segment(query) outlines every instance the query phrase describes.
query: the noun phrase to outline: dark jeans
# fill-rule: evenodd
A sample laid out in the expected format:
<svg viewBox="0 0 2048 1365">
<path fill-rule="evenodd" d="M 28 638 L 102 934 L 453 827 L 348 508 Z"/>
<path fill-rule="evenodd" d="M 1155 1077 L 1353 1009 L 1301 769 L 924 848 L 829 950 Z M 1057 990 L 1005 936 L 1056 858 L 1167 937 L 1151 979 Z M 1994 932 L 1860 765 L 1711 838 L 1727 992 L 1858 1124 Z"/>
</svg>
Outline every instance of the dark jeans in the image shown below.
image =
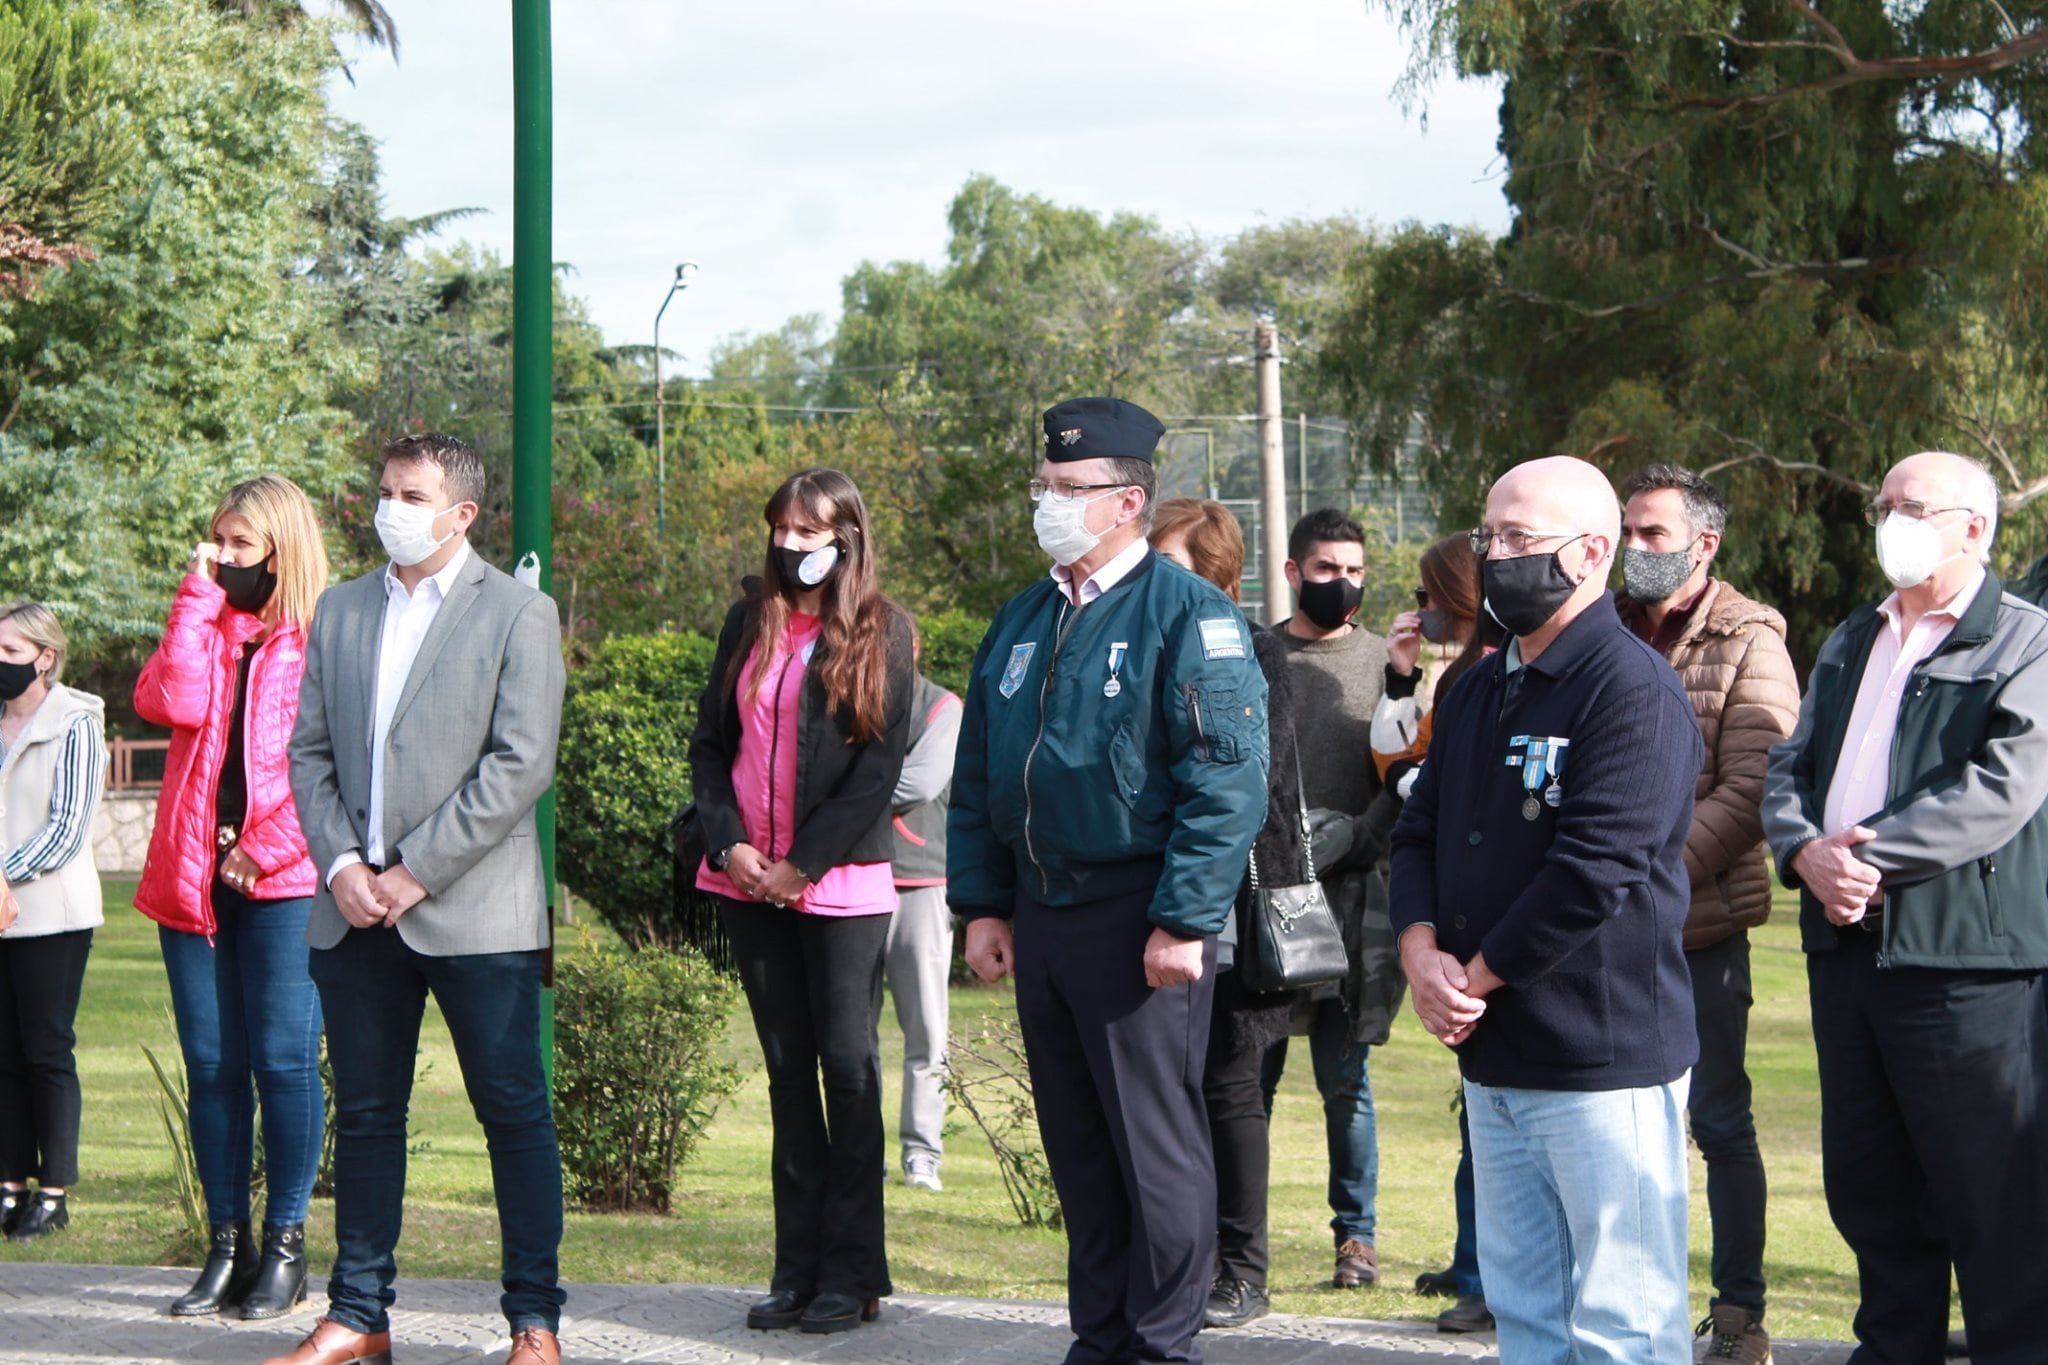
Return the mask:
<svg viewBox="0 0 2048 1365">
<path fill-rule="evenodd" d="M 1453 1256 L 1449 1271 L 1455 1283 L 1457 1297 L 1483 1296 L 1484 1292 L 1477 1249 L 1476 1214 L 1476 1197 L 1469 1123 L 1462 1096 L 1457 1107 L 1461 1148 L 1459 1161 L 1454 1177 L 1454 1202 L 1457 1225 Z"/>
<path fill-rule="evenodd" d="M 754 1021 L 768 1076 L 772 1129 L 771 1181 L 774 1201 L 775 1257 L 771 1288 L 799 1293 L 844 1293 L 863 1299 L 892 1293 L 884 1237 L 885 1144 L 878 1039 L 883 959 L 891 915 L 832 917 L 725 899 L 720 911 Z"/>
<path fill-rule="evenodd" d="M 1264 1289 L 1268 1274 L 1268 1202 L 1270 1153 L 1270 1118 L 1261 1081 L 1265 1049 L 1250 1046 L 1232 1053 L 1230 1017 L 1220 1010 L 1213 1015 L 1202 1085 L 1216 1172 L 1217 1256 L 1220 1274 Z"/>
<path fill-rule="evenodd" d="M 1068 1305 L 1073 1333 L 1066 1365 L 1105 1365 L 1109 1362 L 1196 1362 L 1216 1241 L 1215 1178 L 1201 1090 L 1215 980 L 1214 939 L 1205 942 L 1203 975 L 1195 982 L 1156 989 L 1146 985 L 1143 966 L 1151 888 L 1077 907 L 1044 907 L 1020 890 L 1015 912 L 1017 1006 L 1045 1153 L 1064 1212 L 1068 1242 Z"/>
<path fill-rule="evenodd" d="M 449 1028 L 470 1102 L 487 1138 L 503 1250 L 501 1308 L 514 1331 L 530 1325 L 556 1330 L 565 1296 L 559 1286 L 558 1253 L 563 1223 L 561 1160 L 539 1052 L 539 997 L 542 951 L 438 957 L 416 953 L 393 928 L 351 929 L 333 949 L 312 949 L 309 965 L 325 1011 L 335 1094 L 336 1256 L 329 1285 L 330 1317 L 359 1332 L 387 1331 L 405 1192 L 408 1107 L 414 1080 L 421 1016 L 430 990 Z"/>
<path fill-rule="evenodd" d="M 250 1218 L 255 1108 L 251 1082 L 261 1099 L 266 1179 L 266 1226 L 303 1224 L 317 1171 L 323 1136 L 324 1100 L 318 1062 L 322 1012 L 309 972 L 305 935 L 311 899 L 252 900 L 216 881 L 212 893 L 217 923 L 211 944 L 205 935 L 158 929 L 186 1071 L 192 1145 L 211 1223 Z"/>
<path fill-rule="evenodd" d="M 82 1106 L 74 1053 L 74 1027 L 93 931 L 87 929 L 51 935 L 0 939 L 0 1181 L 23 1182 L 32 1176 L 42 1185 L 66 1189 L 78 1180 L 77 1154 Z"/>
<path fill-rule="evenodd" d="M 1329 1171 L 1327 1197 L 1332 1213 L 1330 1224 L 1336 1245 L 1354 1239 L 1371 1246 L 1375 1242 L 1378 1159 L 1376 1118 L 1369 1071 L 1370 1048 L 1352 1038 L 1350 1018 L 1340 999 L 1322 999 L 1313 1005 L 1309 1041 L 1314 1078 L 1323 1103 Z M 1262 1079 L 1268 1113 L 1285 1065 L 1289 1039 L 1281 1038 L 1267 1052 Z"/>
<path fill-rule="evenodd" d="M 1711 1277 L 1716 1292 L 1713 1302 L 1739 1305 L 1761 1314 L 1766 1306 L 1763 1264 L 1766 1236 L 1766 1177 L 1751 1109 L 1751 1083 L 1745 1068 L 1747 1025 L 1752 1002 L 1749 938 L 1744 932 L 1685 954 L 1691 973 L 1700 1056 L 1692 1074 L 1689 1103 L 1690 1132 L 1706 1164 L 1706 1192 L 1712 1232 Z"/>
<path fill-rule="evenodd" d="M 1878 934 L 1844 932 L 1835 951 L 1812 952 L 1807 959 L 1821 1096 L 1824 1185 L 1833 1222 L 1857 1258 L 1860 1286 L 1854 1365 L 1918 1365 L 1943 1358 L 1953 1265 L 1975 1365 L 2015 1365 L 2042 1360 L 2042 1308 L 2048 1297 L 2048 1012 L 2040 975 L 1877 967 Z"/>
</svg>

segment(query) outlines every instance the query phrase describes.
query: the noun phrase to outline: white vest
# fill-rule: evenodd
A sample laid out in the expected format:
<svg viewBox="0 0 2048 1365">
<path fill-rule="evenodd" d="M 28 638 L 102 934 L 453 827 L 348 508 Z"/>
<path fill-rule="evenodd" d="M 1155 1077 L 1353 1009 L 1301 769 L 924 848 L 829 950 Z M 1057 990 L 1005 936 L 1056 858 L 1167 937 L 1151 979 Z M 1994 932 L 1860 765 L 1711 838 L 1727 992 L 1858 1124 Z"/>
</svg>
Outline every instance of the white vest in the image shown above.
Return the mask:
<svg viewBox="0 0 2048 1365">
<path fill-rule="evenodd" d="M 10 854 L 36 835 L 49 821 L 58 763 L 70 725 L 83 714 L 96 729 L 101 726 L 105 707 L 101 699 L 57 683 L 0 762 L 0 856 Z M 67 863 L 32 880 L 11 886 L 21 914 L 3 936 L 11 940 L 98 927 L 104 920 L 99 879 L 93 863 L 90 827 L 95 810 L 83 812 L 89 833 L 78 854 Z"/>
</svg>

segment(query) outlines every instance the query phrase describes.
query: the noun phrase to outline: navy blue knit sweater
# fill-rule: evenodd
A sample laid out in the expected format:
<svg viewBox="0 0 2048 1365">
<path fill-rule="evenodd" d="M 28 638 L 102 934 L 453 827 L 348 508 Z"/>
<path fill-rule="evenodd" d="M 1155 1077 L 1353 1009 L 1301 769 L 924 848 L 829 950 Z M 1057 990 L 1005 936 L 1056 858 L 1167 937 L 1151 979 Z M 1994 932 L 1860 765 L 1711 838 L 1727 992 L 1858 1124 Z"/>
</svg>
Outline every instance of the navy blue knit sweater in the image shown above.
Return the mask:
<svg viewBox="0 0 2048 1365">
<path fill-rule="evenodd" d="M 1458 1051 L 1465 1078 L 1486 1086 L 1579 1091 L 1623 1089 L 1668 1083 L 1690 1068 L 1699 1054 L 1681 932 L 1691 898 L 1683 853 L 1703 751 L 1692 709 L 1670 665 L 1621 624 L 1610 597 L 1603 596 L 1572 621 L 1537 659 L 1509 673 L 1504 650 L 1467 671 L 1438 708 L 1428 758 L 1393 834 L 1391 891 L 1395 930 L 1431 922 L 1442 950 L 1467 962 L 1479 951 L 1506 984 L 1487 998 L 1487 1012 Z"/>
</svg>

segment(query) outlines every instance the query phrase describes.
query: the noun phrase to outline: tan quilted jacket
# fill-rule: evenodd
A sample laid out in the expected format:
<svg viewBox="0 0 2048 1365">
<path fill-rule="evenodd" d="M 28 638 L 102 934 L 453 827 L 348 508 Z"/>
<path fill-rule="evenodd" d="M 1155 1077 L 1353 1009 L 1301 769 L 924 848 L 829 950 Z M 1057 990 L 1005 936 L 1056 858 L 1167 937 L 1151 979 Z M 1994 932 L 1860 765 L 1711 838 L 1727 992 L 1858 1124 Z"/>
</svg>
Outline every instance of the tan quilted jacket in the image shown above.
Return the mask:
<svg viewBox="0 0 2048 1365">
<path fill-rule="evenodd" d="M 1721 580 L 1711 578 L 1696 610 L 1668 655 L 1695 709 L 1707 757 L 1695 788 L 1696 807 L 1684 854 L 1694 896 L 1683 934 L 1686 950 L 1704 947 L 1767 921 L 1770 907 L 1771 881 L 1763 843 L 1760 807 L 1770 746 L 1792 733 L 1800 701 L 1798 679 L 1784 643 L 1785 619 L 1774 609 L 1749 599 Z M 1633 625 L 1641 608 L 1617 593 L 1617 608 Z"/>
</svg>

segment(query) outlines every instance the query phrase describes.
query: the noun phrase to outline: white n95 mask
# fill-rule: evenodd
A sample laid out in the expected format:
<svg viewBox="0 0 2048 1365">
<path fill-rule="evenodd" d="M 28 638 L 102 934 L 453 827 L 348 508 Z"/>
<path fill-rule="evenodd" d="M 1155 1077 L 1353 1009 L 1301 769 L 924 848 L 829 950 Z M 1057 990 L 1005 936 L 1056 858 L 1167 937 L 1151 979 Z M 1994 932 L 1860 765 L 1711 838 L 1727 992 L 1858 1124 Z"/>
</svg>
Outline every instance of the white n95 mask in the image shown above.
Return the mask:
<svg viewBox="0 0 2048 1365">
<path fill-rule="evenodd" d="M 405 568 L 416 565 L 428 558 L 457 534 L 454 530 L 439 538 L 434 537 L 433 528 L 436 519 L 460 504 L 437 510 L 391 499 L 380 499 L 374 519 L 374 525 L 384 549 L 394 563 Z"/>
</svg>

